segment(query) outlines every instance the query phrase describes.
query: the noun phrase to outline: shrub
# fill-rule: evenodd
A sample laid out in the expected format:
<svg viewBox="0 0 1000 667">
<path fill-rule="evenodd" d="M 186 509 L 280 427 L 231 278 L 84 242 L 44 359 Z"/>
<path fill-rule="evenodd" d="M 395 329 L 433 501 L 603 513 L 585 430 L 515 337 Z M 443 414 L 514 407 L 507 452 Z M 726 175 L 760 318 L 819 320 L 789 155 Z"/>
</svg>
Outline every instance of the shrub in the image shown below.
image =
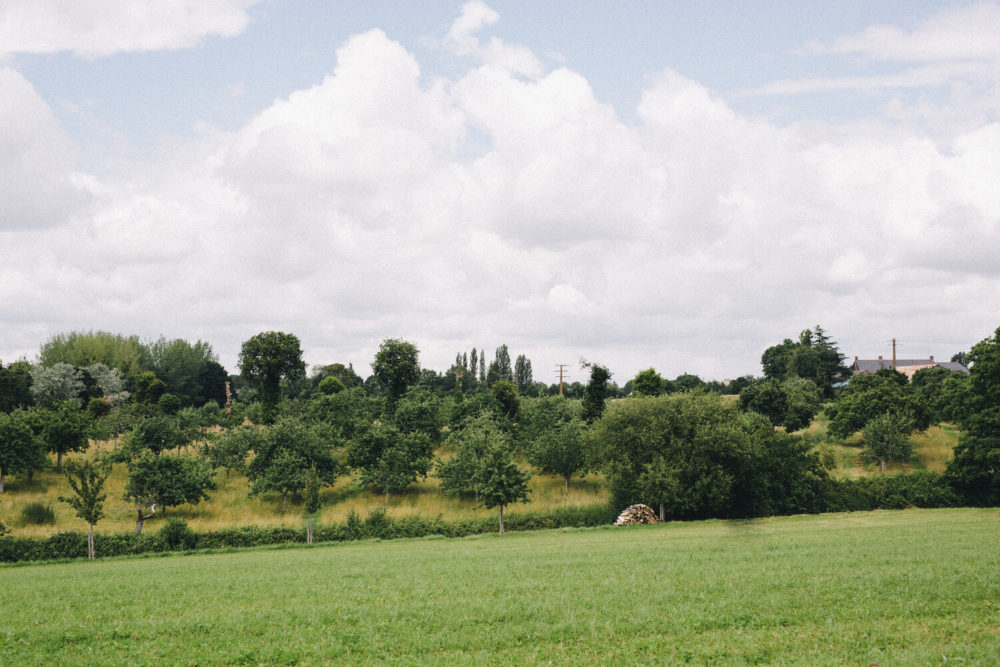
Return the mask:
<svg viewBox="0 0 1000 667">
<path fill-rule="evenodd" d="M 189 528 L 185 521 L 176 517 L 171 517 L 166 523 L 160 531 L 160 537 L 168 549 L 189 549 L 194 547 L 197 540 L 197 536 Z"/>
<path fill-rule="evenodd" d="M 34 502 L 25 506 L 20 512 L 19 521 L 19 525 L 50 525 L 55 523 L 55 514 L 51 505 L 43 504 L 39 502 Z"/>
</svg>

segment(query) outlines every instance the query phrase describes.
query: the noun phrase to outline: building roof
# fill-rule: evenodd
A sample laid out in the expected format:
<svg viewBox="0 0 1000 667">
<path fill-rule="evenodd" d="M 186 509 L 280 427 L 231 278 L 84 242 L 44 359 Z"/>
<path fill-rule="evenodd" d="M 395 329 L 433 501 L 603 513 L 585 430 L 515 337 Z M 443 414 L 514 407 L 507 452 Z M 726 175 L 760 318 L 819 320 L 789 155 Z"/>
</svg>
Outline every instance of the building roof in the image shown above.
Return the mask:
<svg viewBox="0 0 1000 667">
<path fill-rule="evenodd" d="M 940 367 L 950 371 L 968 374 L 970 370 L 962 364 L 957 362 L 950 362 L 935 361 L 933 356 L 927 359 L 897 359 L 895 363 L 896 370 L 905 374 L 909 379 L 918 370 L 923 368 Z M 889 359 L 858 359 L 856 356 L 852 368 L 855 374 L 860 373 L 874 373 L 884 368 L 893 368 L 893 361 Z"/>
</svg>

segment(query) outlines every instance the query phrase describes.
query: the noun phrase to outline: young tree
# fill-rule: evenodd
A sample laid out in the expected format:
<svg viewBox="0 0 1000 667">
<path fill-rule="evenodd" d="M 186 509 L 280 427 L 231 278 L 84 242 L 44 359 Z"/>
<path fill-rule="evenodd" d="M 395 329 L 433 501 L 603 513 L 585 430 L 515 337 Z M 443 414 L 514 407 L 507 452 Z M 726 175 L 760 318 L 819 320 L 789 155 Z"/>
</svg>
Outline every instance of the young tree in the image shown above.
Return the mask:
<svg viewBox="0 0 1000 667">
<path fill-rule="evenodd" d="M 260 445 L 248 468 L 247 474 L 252 486 L 251 495 L 256 495 L 265 491 L 277 491 L 282 493 L 282 511 L 284 511 L 288 494 L 300 492 L 304 488 L 306 471 L 313 467 L 322 481 L 331 484 L 342 471 L 342 463 L 335 454 L 329 433 L 290 418 L 282 418 L 268 428 Z"/>
<path fill-rule="evenodd" d="M 387 339 L 382 342 L 372 365 L 373 373 L 376 380 L 388 396 L 390 405 L 394 409 L 396 403 L 409 387 L 417 383 L 420 378 L 419 351 L 414 344 L 398 339 Z"/>
<path fill-rule="evenodd" d="M 259 449 L 263 441 L 263 437 L 259 428 L 252 426 L 240 426 L 229 431 L 205 446 L 205 454 L 213 468 L 224 468 L 227 479 L 232 471 L 242 473 L 246 471 L 246 459 L 250 452 Z"/>
<path fill-rule="evenodd" d="M 93 422 L 89 416 L 75 401 L 68 400 L 57 403 L 52 409 L 40 411 L 40 418 L 43 425 L 41 435 L 51 452 L 55 452 L 57 456 L 56 471 L 62 473 L 62 456 L 69 452 L 83 452 L 89 447 L 89 439 L 93 426 Z"/>
<path fill-rule="evenodd" d="M 418 386 L 410 389 L 398 402 L 392 419 L 401 432 L 406 433 L 418 432 L 423 433 L 435 444 L 441 440 L 444 423 L 441 400 L 425 388 Z"/>
<path fill-rule="evenodd" d="M 447 496 L 472 495 L 479 501 L 478 491 L 475 484 L 475 475 L 484 457 L 489 450 L 496 447 L 509 447 L 508 435 L 500 428 L 487 412 L 483 412 L 470 419 L 452 433 L 448 442 L 456 451 L 455 455 L 446 460 L 438 459 L 434 475 L 440 479 L 442 492 Z"/>
<path fill-rule="evenodd" d="M 60 362 L 48 367 L 39 365 L 33 366 L 31 371 L 32 379 L 31 389 L 36 403 L 46 406 L 55 404 L 60 401 L 69 400 L 80 402 L 80 397 L 84 389 L 84 383 L 81 371 L 69 364 Z"/>
<path fill-rule="evenodd" d="M 744 388 L 739 394 L 739 404 L 742 411 L 752 411 L 767 417 L 773 426 L 779 426 L 784 424 L 785 416 L 788 410 L 788 398 L 779 381 L 775 379 L 769 379 Z"/>
<path fill-rule="evenodd" d="M 0 413 L 0 493 L 4 492 L 5 475 L 10 474 L 15 474 L 23 471 L 41 468 L 45 463 L 45 457 L 44 444 L 35 434 L 25 413 L 19 409 L 9 413 Z"/>
<path fill-rule="evenodd" d="M 523 354 L 518 356 L 515 362 L 515 366 L 514 373 L 518 391 L 522 395 L 527 395 L 531 389 L 533 384 L 532 367 L 530 360 Z"/>
<path fill-rule="evenodd" d="M 25 361 L 19 361 L 9 364 L 5 369 L 0 362 L 0 412 L 8 413 L 17 408 L 27 408 L 34 404 L 34 399 L 31 389 L 32 380 L 30 364 Z"/>
<path fill-rule="evenodd" d="M 268 466 L 260 470 L 254 477 L 251 495 L 256 495 L 265 491 L 275 491 L 280 493 L 282 498 L 281 513 L 285 513 L 287 498 L 290 493 L 298 493 L 304 489 L 307 479 L 306 474 L 308 469 L 306 459 L 293 450 L 281 449 L 270 460 Z"/>
<path fill-rule="evenodd" d="M 167 388 L 166 384 L 151 371 L 146 371 L 141 373 L 135 378 L 134 385 L 135 390 L 134 395 L 135 402 L 144 405 L 156 405 L 160 397 L 165 393 Z"/>
<path fill-rule="evenodd" d="M 94 536 L 94 528 L 104 515 L 103 504 L 107 494 L 102 493 L 104 484 L 111 471 L 106 465 L 95 464 L 91 461 L 86 461 L 81 464 L 73 462 L 68 463 L 66 473 L 68 481 L 74 495 L 67 497 L 60 496 L 59 500 L 67 503 L 75 510 L 76 516 L 82 519 L 88 523 L 88 534 L 87 538 L 88 556 L 91 560 L 95 558 Z"/>
<path fill-rule="evenodd" d="M 190 436 L 182 427 L 178 418 L 159 414 L 155 414 L 148 417 L 142 418 L 123 439 L 120 455 L 122 460 L 127 460 L 147 450 L 157 455 L 167 450 L 182 447 L 190 442 Z"/>
<path fill-rule="evenodd" d="M 305 376 L 305 368 L 299 339 L 295 335 L 282 332 L 269 331 L 258 334 L 243 343 L 239 357 L 239 365 L 243 378 L 260 391 L 265 423 L 273 423 L 276 417 L 276 409 L 281 393 L 281 381 L 296 382 Z"/>
<path fill-rule="evenodd" d="M 864 445 L 861 452 L 863 457 L 869 460 L 879 462 L 883 476 L 885 475 L 887 460 L 902 461 L 906 460 L 912 455 L 913 447 L 908 437 L 911 429 L 904 419 L 891 413 L 886 413 L 875 417 L 866 424 L 863 430 L 863 441 Z"/>
<path fill-rule="evenodd" d="M 528 498 L 528 483 L 531 475 L 519 469 L 513 461 L 508 447 L 491 447 L 481 461 L 474 476 L 475 486 L 482 505 L 489 509 L 499 506 L 499 534 L 504 535 L 504 508 L 514 502 L 526 502 Z"/>
<path fill-rule="evenodd" d="M 587 423 L 591 423 L 600 418 L 604 410 L 611 373 L 607 368 L 598 364 L 590 364 L 590 379 L 584 392 L 583 401 L 583 418 Z"/>
<path fill-rule="evenodd" d="M 586 455 L 582 444 L 585 426 L 581 419 L 575 418 L 554 425 L 543 433 L 527 447 L 527 461 L 544 474 L 560 475 L 564 478 L 566 495 L 569 493 L 569 484 L 573 475 L 586 469 Z"/>
<path fill-rule="evenodd" d="M 514 384 L 505 380 L 499 380 L 492 384 L 490 390 L 503 416 L 510 420 L 514 420 L 518 413 L 520 402 L 516 388 Z"/>
<path fill-rule="evenodd" d="M 209 463 L 204 459 L 187 456 L 164 455 L 159 456 L 147 451 L 128 462 L 129 475 L 125 488 L 125 498 L 136 502 L 141 506 L 161 505 L 165 516 L 168 508 L 185 503 L 195 504 L 208 497 L 208 491 L 216 489 Z"/>
<path fill-rule="evenodd" d="M 313 543 L 314 525 L 316 516 L 321 506 L 321 500 L 320 493 L 323 483 L 316 471 L 315 467 L 311 467 L 306 476 L 304 491 L 304 511 L 308 519 L 307 524 L 307 543 Z"/>
<path fill-rule="evenodd" d="M 385 493 L 387 502 L 389 493 L 401 491 L 421 477 L 425 477 L 430 469 L 433 452 L 432 442 L 425 433 L 415 432 L 404 434 L 392 424 L 375 424 L 351 442 L 347 449 L 346 458 L 349 465 L 361 471 L 361 482 L 366 486 L 380 489 Z"/>
<path fill-rule="evenodd" d="M 873 374 L 860 374 L 853 377 L 847 387 L 841 390 L 834 404 L 828 407 L 826 413 L 830 418 L 829 432 L 838 437 L 846 437 L 864 428 L 867 423 L 879 415 L 890 413 L 902 418 L 910 425 L 911 430 L 922 431 L 930 425 L 931 417 L 928 408 L 915 395 L 905 376 L 891 369 L 883 369 Z"/>
<path fill-rule="evenodd" d="M 514 379 L 507 345 L 504 344 L 496 349 L 494 361 L 490 363 L 487 371 L 486 378 L 487 384 L 492 385 L 496 382 L 501 380 L 509 382 L 513 382 Z"/>
<path fill-rule="evenodd" d="M 639 478 L 639 485 L 642 490 L 643 496 L 658 504 L 660 521 L 664 521 L 668 509 L 672 515 L 681 515 L 690 509 L 690 505 L 682 489 L 679 470 L 660 454 L 650 462 L 644 465 L 643 470 Z"/>
</svg>

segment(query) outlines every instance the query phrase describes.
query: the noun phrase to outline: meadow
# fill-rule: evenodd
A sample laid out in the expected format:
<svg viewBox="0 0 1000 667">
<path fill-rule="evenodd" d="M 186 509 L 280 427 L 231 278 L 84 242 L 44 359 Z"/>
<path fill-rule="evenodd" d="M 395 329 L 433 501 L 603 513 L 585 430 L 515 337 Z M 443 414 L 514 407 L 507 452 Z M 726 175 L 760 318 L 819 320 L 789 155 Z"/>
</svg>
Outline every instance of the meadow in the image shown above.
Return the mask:
<svg viewBox="0 0 1000 667">
<path fill-rule="evenodd" d="M 459 539 L 430 539 L 356 543 L 240 552 L 0 567 L 0 664 L 301 663 L 511 664 L 522 663 L 750 663 L 835 665 L 990 664 L 1000 664 L 1000 514 L 996 508 L 892 511 L 548 531 Z"/>
</svg>

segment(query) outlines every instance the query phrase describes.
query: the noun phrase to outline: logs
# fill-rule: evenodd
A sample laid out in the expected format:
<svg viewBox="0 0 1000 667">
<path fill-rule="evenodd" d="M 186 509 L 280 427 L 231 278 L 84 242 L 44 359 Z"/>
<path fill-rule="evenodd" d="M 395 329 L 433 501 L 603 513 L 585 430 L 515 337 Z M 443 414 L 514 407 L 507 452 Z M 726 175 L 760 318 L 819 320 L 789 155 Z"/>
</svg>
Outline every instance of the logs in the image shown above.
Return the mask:
<svg viewBox="0 0 1000 667">
<path fill-rule="evenodd" d="M 644 504 L 635 504 L 627 508 L 621 513 L 613 524 L 614 525 L 654 524 L 659 522 L 658 518 L 650 507 Z"/>
</svg>

